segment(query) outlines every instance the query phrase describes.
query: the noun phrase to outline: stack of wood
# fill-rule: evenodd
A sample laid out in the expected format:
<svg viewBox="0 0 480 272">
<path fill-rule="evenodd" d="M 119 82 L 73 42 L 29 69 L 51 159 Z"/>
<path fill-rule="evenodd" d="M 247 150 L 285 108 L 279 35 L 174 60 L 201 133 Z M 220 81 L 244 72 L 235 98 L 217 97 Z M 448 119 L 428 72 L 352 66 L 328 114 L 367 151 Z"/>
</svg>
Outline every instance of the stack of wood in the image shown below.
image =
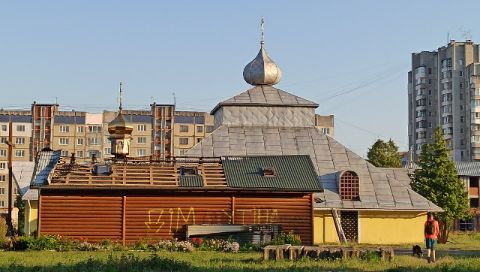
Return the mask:
<svg viewBox="0 0 480 272">
<path fill-rule="evenodd" d="M 366 248 L 348 247 L 333 247 L 311 246 L 274 245 L 269 245 L 264 248 L 264 261 L 273 260 L 281 260 L 286 259 L 293 260 L 297 260 L 304 257 L 333 260 L 336 259 L 364 259 L 377 258 L 386 261 L 392 261 L 394 257 L 394 250 L 390 247 L 382 247 L 376 248 L 370 247 Z"/>
</svg>

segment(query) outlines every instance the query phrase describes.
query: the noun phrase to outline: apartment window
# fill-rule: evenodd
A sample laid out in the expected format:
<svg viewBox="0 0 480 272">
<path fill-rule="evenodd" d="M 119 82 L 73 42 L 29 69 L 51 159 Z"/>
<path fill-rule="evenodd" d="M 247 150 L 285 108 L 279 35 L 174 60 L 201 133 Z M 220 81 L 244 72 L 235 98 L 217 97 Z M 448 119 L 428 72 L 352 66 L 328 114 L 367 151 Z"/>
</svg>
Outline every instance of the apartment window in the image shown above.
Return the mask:
<svg viewBox="0 0 480 272">
<path fill-rule="evenodd" d="M 197 143 L 199 143 L 202 139 L 203 138 L 197 138 Z"/>
<path fill-rule="evenodd" d="M 463 123 L 464 121 L 464 116 L 460 116 L 460 122 Z"/>
<path fill-rule="evenodd" d="M 179 138 L 179 141 L 180 145 L 188 145 L 188 140 L 190 139 L 186 138 Z"/>
<path fill-rule="evenodd" d="M 188 132 L 189 131 L 189 127 L 186 125 L 180 125 L 180 132 Z"/>
<path fill-rule="evenodd" d="M 460 93 L 459 98 L 460 96 L 460 100 L 463 100 L 463 93 Z"/>
<path fill-rule="evenodd" d="M 471 138 L 472 142 L 480 142 L 480 136 L 474 135 L 476 136 L 472 136 Z"/>
<path fill-rule="evenodd" d="M 1 128 L 2 131 L 6 132 L 7 130 L 7 125 L 2 125 Z"/>
<path fill-rule="evenodd" d="M 18 157 L 24 157 L 25 153 L 25 151 L 23 150 L 15 150 L 15 156 Z"/>
<path fill-rule="evenodd" d="M 101 157 L 101 152 L 97 150 L 89 150 L 88 153 L 88 157 L 91 158 L 92 158 L 94 155 L 96 159 L 97 157 L 97 159 Z"/>
<path fill-rule="evenodd" d="M 102 131 L 101 127 L 102 128 L 103 127 L 99 126 L 89 125 L 88 128 L 88 132 L 91 133 L 98 133 Z"/>
<path fill-rule="evenodd" d="M 206 133 L 210 133 L 213 132 L 214 128 L 214 126 L 206 126 Z"/>
<path fill-rule="evenodd" d="M 66 150 L 62 150 L 61 152 L 61 156 L 66 157 L 70 156 L 69 155 L 69 152 Z"/>
<path fill-rule="evenodd" d="M 77 138 L 77 145 L 83 145 L 84 143 L 84 139 L 82 138 Z"/>
<path fill-rule="evenodd" d="M 321 128 L 321 132 L 324 134 L 329 134 L 330 130 L 329 132 L 329 128 Z"/>
<path fill-rule="evenodd" d="M 0 207 L 3 207 L 1 208 L 5 207 L 5 201 L 1 200 L 0 203 Z"/>
<path fill-rule="evenodd" d="M 77 133 L 83 133 L 84 131 L 84 127 L 82 126 L 78 126 L 77 129 Z"/>
<path fill-rule="evenodd" d="M 16 131 L 19 132 L 25 132 L 25 125 L 17 125 L 16 127 Z"/>
<path fill-rule="evenodd" d="M 2 170 L 6 168 L 6 163 L 4 162 L 0 162 L 0 170 Z"/>
<path fill-rule="evenodd" d="M 138 137 L 137 140 L 137 142 L 141 144 L 145 144 L 147 141 L 146 142 L 146 137 Z"/>
<path fill-rule="evenodd" d="M 460 83 L 459 85 L 460 89 L 463 89 L 464 86 L 463 83 Z"/>
<path fill-rule="evenodd" d="M 460 140 L 460 145 L 464 146 L 462 145 L 464 145 L 464 140 Z M 463 151 L 462 152 L 463 154 Z"/>
<path fill-rule="evenodd" d="M 6 181 L 6 175 L 0 175 L 0 182 L 2 182 Z"/>
<path fill-rule="evenodd" d="M 79 158 L 83 158 L 84 154 L 83 151 L 76 151 L 76 157 Z"/>
<path fill-rule="evenodd" d="M 104 149 L 106 155 L 107 154 L 111 154 L 111 147 L 108 147 Z"/>
<path fill-rule="evenodd" d="M 60 138 L 59 139 L 59 144 L 62 145 L 68 145 L 69 143 L 69 139 L 67 138 L 62 137 Z"/>
<path fill-rule="evenodd" d="M 146 131 L 146 124 L 141 124 L 137 125 L 137 130 L 140 131 Z"/>
<path fill-rule="evenodd" d="M 2 157 L 6 157 L 7 155 L 7 151 L 5 150 L 0 150 L 0 156 Z"/>
<path fill-rule="evenodd" d="M 68 133 L 69 131 L 69 126 L 65 125 L 61 125 L 60 128 L 60 132 L 63 133 Z"/>
<path fill-rule="evenodd" d="M 463 71 L 459 71 L 459 76 L 462 77 L 463 75 Z"/>
<path fill-rule="evenodd" d="M 88 137 L 88 145 L 99 145 L 99 143 L 98 138 L 94 137 L 90 137 L 89 139 Z"/>
<path fill-rule="evenodd" d="M 431 90 L 428 90 L 428 94 L 431 95 L 432 94 Z"/>
<path fill-rule="evenodd" d="M 463 105 L 460 105 L 460 111 L 463 111 L 464 109 Z"/>
<path fill-rule="evenodd" d="M 203 133 L 203 126 L 197 126 L 197 133 Z"/>
<path fill-rule="evenodd" d="M 25 143 L 25 138 L 23 137 L 17 137 L 15 141 L 15 144 L 20 145 L 26 144 Z"/>
<path fill-rule="evenodd" d="M 428 68 L 428 74 L 432 74 L 432 68 Z"/>
<path fill-rule="evenodd" d="M 0 195 L 4 195 L 5 193 L 5 188 L 0 188 Z"/>
<path fill-rule="evenodd" d="M 7 137 L 0 137 L 0 143 L 3 144 L 7 144 Z"/>
<path fill-rule="evenodd" d="M 432 80 L 430 79 L 428 79 L 428 83 L 431 84 L 432 84 Z"/>
<path fill-rule="evenodd" d="M 146 149 L 137 149 L 137 156 L 146 156 Z"/>
</svg>

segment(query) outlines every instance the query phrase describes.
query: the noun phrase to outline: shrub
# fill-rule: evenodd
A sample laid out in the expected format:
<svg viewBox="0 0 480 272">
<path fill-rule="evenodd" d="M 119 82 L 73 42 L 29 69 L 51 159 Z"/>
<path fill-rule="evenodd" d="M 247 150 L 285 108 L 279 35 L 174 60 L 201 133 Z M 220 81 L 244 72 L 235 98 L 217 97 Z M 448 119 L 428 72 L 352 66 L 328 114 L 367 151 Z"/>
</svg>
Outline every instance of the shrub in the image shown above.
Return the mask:
<svg viewBox="0 0 480 272">
<path fill-rule="evenodd" d="M 293 233 L 293 231 L 292 231 L 288 233 L 289 234 L 283 233 L 277 234 L 272 240 L 270 243 L 270 244 L 275 245 L 281 245 L 285 244 L 296 245 L 300 245 L 302 244 L 300 236 Z"/>
<path fill-rule="evenodd" d="M 194 251 L 194 247 L 193 244 L 188 241 L 178 241 L 177 239 L 173 239 L 171 240 L 161 240 L 155 244 L 153 244 L 153 249 L 158 251 L 160 250 L 175 251 L 190 252 Z"/>
<path fill-rule="evenodd" d="M 2 243 L 2 244 L 7 241 L 6 236 L 8 231 L 8 227 L 5 218 L 1 217 L 0 218 L 0 243 Z"/>
</svg>

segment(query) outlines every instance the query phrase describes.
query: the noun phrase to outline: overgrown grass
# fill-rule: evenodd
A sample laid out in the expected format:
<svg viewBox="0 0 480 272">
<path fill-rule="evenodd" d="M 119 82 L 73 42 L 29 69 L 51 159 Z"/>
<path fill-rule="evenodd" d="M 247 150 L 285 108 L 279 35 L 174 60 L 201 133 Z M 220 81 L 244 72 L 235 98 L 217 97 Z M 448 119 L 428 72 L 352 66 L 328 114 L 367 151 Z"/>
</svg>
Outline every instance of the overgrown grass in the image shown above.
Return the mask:
<svg viewBox="0 0 480 272">
<path fill-rule="evenodd" d="M 451 249 L 474 250 L 480 250 L 480 233 L 472 232 L 456 232 L 458 233 L 454 233 L 450 234 L 448 242 L 445 244 L 439 244 L 438 247 L 440 249 Z"/>
<path fill-rule="evenodd" d="M 480 271 L 480 259 L 476 258 L 462 257 L 457 258 L 449 257 L 442 258 L 436 263 L 430 266 L 425 260 L 407 256 L 397 256 L 393 262 L 352 260 L 344 261 L 331 261 L 304 259 L 296 262 L 284 261 L 275 262 L 275 261 L 264 262 L 260 253 L 256 252 L 250 253 L 230 253 L 198 251 L 193 253 L 173 252 L 161 252 L 153 254 L 148 252 L 129 251 L 121 252 L 63 252 L 41 251 L 29 251 L 25 252 L 0 252 L 0 271 L 51 271 L 55 272 L 62 271 L 188 271 L 232 271 L 236 272 L 243 271 L 333 271 L 449 271 Z"/>
</svg>

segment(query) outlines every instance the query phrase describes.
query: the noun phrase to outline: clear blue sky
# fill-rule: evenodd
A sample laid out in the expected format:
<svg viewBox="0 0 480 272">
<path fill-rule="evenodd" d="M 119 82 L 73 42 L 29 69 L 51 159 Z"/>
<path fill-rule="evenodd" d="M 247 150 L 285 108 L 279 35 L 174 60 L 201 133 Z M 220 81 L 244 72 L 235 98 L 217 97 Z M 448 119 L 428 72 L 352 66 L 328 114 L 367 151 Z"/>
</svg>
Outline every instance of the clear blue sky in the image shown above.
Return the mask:
<svg viewBox="0 0 480 272">
<path fill-rule="evenodd" d="M 178 109 L 210 111 L 217 102 L 247 89 L 249 85 L 242 80 L 243 67 L 256 55 L 259 45 L 259 18 L 264 15 L 266 47 L 270 55 L 283 70 L 283 78 L 277 87 L 319 103 L 317 113 L 336 115 L 336 139 L 363 156 L 376 138 L 394 139 L 404 150 L 408 149 L 407 122 L 407 76 L 412 52 L 435 49 L 446 44 L 448 32 L 452 39 L 464 40 L 467 36 L 480 43 L 480 34 L 478 24 L 480 1 L 222 1 L 5 1 L 0 1 L 0 108 L 29 108 L 33 101 L 48 103 L 57 101 L 64 110 L 76 109 L 97 112 L 116 107 L 118 83 L 124 80 L 126 88 L 126 108 L 147 108 L 153 99 L 159 103 L 173 103 L 172 92 L 176 93 Z"/>
</svg>

